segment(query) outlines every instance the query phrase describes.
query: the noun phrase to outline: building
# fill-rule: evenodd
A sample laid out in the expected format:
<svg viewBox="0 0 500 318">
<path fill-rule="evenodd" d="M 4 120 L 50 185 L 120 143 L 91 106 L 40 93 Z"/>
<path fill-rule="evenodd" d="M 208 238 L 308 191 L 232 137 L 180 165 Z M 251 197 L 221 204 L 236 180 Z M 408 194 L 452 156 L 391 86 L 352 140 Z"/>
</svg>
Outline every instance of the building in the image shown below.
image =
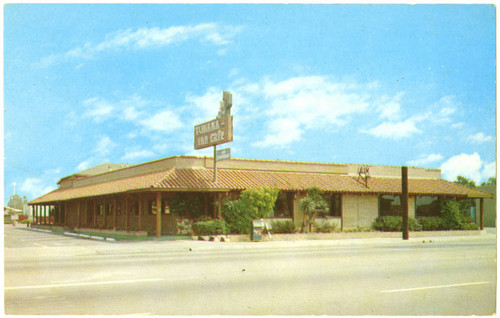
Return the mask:
<svg viewBox="0 0 500 318">
<path fill-rule="evenodd" d="M 481 190 L 489 193 L 493 196 L 489 198 L 484 198 L 484 226 L 489 227 L 496 227 L 496 197 L 494 196 L 496 193 L 496 185 L 489 184 L 478 188 Z M 480 221 L 480 213 L 475 213 L 476 222 L 479 223 Z M 478 202 L 476 202 L 476 206 L 480 206 Z"/>
<path fill-rule="evenodd" d="M 329 215 L 323 216 L 325 221 L 336 223 L 340 229 L 370 227 L 378 216 L 400 214 L 401 167 L 373 165 L 343 164 L 237 159 L 216 162 L 216 178 L 214 182 L 213 158 L 207 157 L 175 156 L 137 165 L 115 169 L 91 169 L 85 173 L 79 173 L 62 178 L 58 183 L 59 188 L 30 202 L 35 212 L 35 223 L 40 224 L 50 214 L 49 220 L 54 220 L 51 225 L 72 228 L 133 229 L 147 232 L 151 235 L 161 235 L 176 234 L 178 230 L 177 216 L 170 212 L 169 204 L 183 200 L 200 202 L 202 214 L 217 218 L 221 216 L 221 207 L 225 198 L 235 200 L 244 189 L 268 187 L 281 189 L 272 218 L 292 220 L 298 226 L 302 223 L 303 213 L 299 207 L 299 200 L 304 197 L 306 188 L 315 186 L 323 190 L 330 205 Z M 440 170 L 410 167 L 408 171 L 409 201 L 409 217 L 439 215 L 439 198 L 478 199 L 482 203 L 484 198 L 493 197 L 489 193 L 465 187 L 442 179 Z M 183 217 L 189 217 L 190 210 Z M 156 213 L 158 206 L 161 213 Z"/>
</svg>

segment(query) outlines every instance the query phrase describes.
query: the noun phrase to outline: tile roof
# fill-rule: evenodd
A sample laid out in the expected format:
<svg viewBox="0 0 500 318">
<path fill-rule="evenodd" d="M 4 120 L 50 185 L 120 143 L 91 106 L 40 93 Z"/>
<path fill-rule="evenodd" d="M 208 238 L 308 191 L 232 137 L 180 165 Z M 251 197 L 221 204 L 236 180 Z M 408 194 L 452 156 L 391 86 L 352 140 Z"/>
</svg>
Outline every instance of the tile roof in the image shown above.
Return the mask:
<svg viewBox="0 0 500 318">
<path fill-rule="evenodd" d="M 217 182 L 213 183 L 213 170 L 204 168 L 198 169 L 186 169 L 172 168 L 163 171 L 90 185 L 81 187 L 56 190 L 34 200 L 29 204 L 47 203 L 87 197 L 91 197 L 142 190 L 189 191 L 225 191 L 264 187 L 278 188 L 285 191 L 300 191 L 315 186 L 327 192 L 335 192 L 365 194 L 375 194 L 379 193 L 394 194 L 401 193 L 401 178 L 385 178 L 373 177 L 369 179 L 367 187 L 359 182 L 352 176 L 327 173 L 312 173 L 222 169 L 217 169 Z M 409 179 L 409 195 L 447 195 L 478 198 L 485 197 L 493 197 L 489 193 L 459 185 L 451 182 L 439 179 Z"/>
</svg>

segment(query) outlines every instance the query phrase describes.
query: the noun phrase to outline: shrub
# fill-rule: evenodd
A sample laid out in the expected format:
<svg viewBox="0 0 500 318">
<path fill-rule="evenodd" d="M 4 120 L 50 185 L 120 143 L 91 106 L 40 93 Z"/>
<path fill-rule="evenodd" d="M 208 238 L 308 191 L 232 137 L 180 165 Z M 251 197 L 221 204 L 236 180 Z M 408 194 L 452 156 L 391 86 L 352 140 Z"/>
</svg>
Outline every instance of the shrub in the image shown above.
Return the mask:
<svg viewBox="0 0 500 318">
<path fill-rule="evenodd" d="M 431 231 L 442 230 L 444 229 L 444 225 L 443 220 L 441 217 L 421 217 L 417 218 L 417 220 L 422 226 L 422 230 L 425 231 Z"/>
<path fill-rule="evenodd" d="M 378 217 L 373 224 L 373 228 L 379 231 L 393 232 L 396 231 L 402 231 L 403 218 L 399 216 L 386 216 L 382 217 Z M 410 231 L 418 231 L 422 230 L 422 226 L 413 218 L 408 218 L 408 226 Z"/>
<path fill-rule="evenodd" d="M 334 223 L 330 223 L 326 221 L 324 221 L 320 223 L 322 224 L 316 224 L 315 227 L 315 231 L 319 233 L 329 233 L 334 231 L 336 227 L 336 224 Z"/>
<path fill-rule="evenodd" d="M 177 193 L 168 203 L 169 208 L 172 213 L 179 217 L 195 218 L 201 216 L 203 213 L 203 200 L 199 193 Z"/>
<path fill-rule="evenodd" d="M 464 223 L 460 229 L 463 230 L 479 230 L 479 226 L 477 224 L 473 223 Z"/>
<path fill-rule="evenodd" d="M 243 191 L 240 197 L 237 201 L 226 201 L 223 206 L 222 210 L 226 221 L 232 233 L 246 234 L 250 233 L 251 221 L 255 219 L 260 219 L 268 216 L 273 209 L 279 192 L 277 189 L 261 188 L 259 189 L 250 189 Z"/>
<path fill-rule="evenodd" d="M 226 225 L 224 221 L 225 220 L 214 220 L 216 221 L 198 222 L 193 224 L 192 227 L 193 232 L 197 235 L 218 235 L 225 234 L 227 233 L 226 229 Z"/>
<path fill-rule="evenodd" d="M 271 225 L 272 225 L 271 233 L 295 233 L 297 230 L 297 228 L 293 222 L 294 221 L 288 220 L 284 220 L 286 221 L 273 221 Z"/>
<path fill-rule="evenodd" d="M 458 202 L 454 199 L 447 200 L 441 200 L 441 213 L 443 220 L 444 228 L 453 230 L 454 229 L 460 229 L 462 226 L 462 221 L 460 215 L 460 206 Z"/>
<path fill-rule="evenodd" d="M 461 221 L 464 225 L 465 224 L 475 223 L 472 217 L 468 216 L 461 216 Z"/>
</svg>

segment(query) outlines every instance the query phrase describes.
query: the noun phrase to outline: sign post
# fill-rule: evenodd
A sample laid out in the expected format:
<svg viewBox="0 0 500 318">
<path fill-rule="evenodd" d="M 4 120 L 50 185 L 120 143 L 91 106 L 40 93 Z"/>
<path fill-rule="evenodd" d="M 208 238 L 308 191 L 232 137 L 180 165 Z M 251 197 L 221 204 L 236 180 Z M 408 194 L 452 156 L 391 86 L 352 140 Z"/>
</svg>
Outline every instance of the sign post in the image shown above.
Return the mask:
<svg viewBox="0 0 500 318">
<path fill-rule="evenodd" d="M 217 182 L 217 169 L 216 165 L 217 157 L 217 153 L 216 146 L 233 140 L 233 118 L 230 113 L 230 110 L 232 106 L 232 94 L 226 91 L 223 91 L 223 98 L 220 102 L 220 109 L 216 119 L 194 126 L 194 149 L 201 149 L 213 146 L 214 148 L 213 164 L 214 172 L 214 177 L 213 181 Z"/>
<path fill-rule="evenodd" d="M 408 240 L 409 238 L 409 220 L 408 222 L 409 217 L 408 194 L 408 167 L 404 166 L 402 168 L 402 190 L 401 203 L 403 224 L 402 225 L 402 235 L 403 240 Z"/>
</svg>

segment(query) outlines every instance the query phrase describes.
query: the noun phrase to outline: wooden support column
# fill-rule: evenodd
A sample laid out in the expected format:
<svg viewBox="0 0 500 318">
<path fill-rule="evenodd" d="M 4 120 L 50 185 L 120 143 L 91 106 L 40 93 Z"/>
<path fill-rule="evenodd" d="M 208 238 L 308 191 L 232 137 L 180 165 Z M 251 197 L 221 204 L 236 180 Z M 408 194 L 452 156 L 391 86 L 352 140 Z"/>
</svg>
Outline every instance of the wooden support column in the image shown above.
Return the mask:
<svg viewBox="0 0 500 318">
<path fill-rule="evenodd" d="M 343 196 L 341 193 L 339 196 L 339 206 L 340 210 L 341 224 L 341 232 L 345 231 L 344 230 L 344 221 L 343 204 L 342 206 L 343 200 Z"/>
<path fill-rule="evenodd" d="M 129 226 L 128 213 L 129 215 L 128 199 L 128 195 L 125 195 L 125 211 L 124 209 L 125 215 L 125 227 L 126 231 Z"/>
<path fill-rule="evenodd" d="M 102 228 L 106 228 L 106 215 L 107 211 L 106 211 L 108 207 L 107 208 L 107 204 L 106 199 L 103 199 L 102 202 Z"/>
<path fill-rule="evenodd" d="M 483 230 L 484 230 L 484 198 L 481 198 L 480 201 L 480 229 Z"/>
<path fill-rule="evenodd" d="M 43 205 L 43 216 L 44 214 L 43 220 L 43 224 L 45 225 L 47 224 L 46 211 L 46 205 Z"/>
<path fill-rule="evenodd" d="M 113 200 L 113 227 L 116 231 L 117 223 L 117 211 L 116 202 L 116 198 L 114 195 Z"/>
<path fill-rule="evenodd" d="M 157 192 L 156 195 L 156 236 L 157 238 L 161 237 L 161 211 L 161 192 Z"/>
<path fill-rule="evenodd" d="M 77 215 L 78 217 L 77 228 L 80 228 L 80 218 L 81 220 L 80 215 L 80 200 L 77 199 Z"/>
<path fill-rule="evenodd" d="M 93 208 L 92 221 L 92 225 L 95 225 L 96 223 L 96 201 L 97 200 L 93 199 Z"/>
<path fill-rule="evenodd" d="M 138 230 L 141 231 L 142 229 L 141 218 L 143 207 L 143 202 L 141 198 L 139 198 L 137 202 L 138 202 Z"/>
</svg>

